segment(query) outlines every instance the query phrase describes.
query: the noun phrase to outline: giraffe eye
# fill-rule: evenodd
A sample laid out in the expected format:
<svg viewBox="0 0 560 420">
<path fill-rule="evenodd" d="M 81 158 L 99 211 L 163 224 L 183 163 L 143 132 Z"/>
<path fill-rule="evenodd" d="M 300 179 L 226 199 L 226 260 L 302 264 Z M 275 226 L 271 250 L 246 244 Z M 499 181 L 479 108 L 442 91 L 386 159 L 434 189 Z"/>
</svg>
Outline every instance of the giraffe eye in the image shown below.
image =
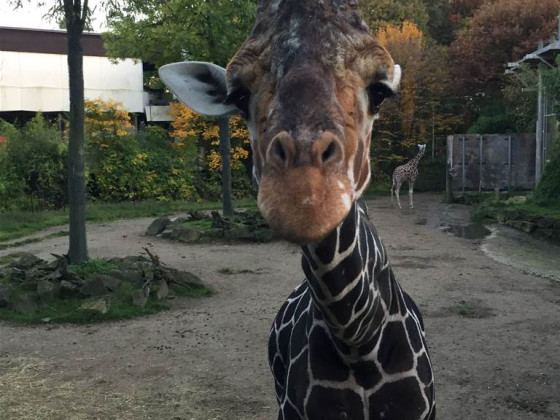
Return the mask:
<svg viewBox="0 0 560 420">
<path fill-rule="evenodd" d="M 249 90 L 243 87 L 234 90 L 226 97 L 225 104 L 234 104 L 239 111 L 242 118 L 246 119 L 249 114 L 249 107 L 251 95 Z"/>
<path fill-rule="evenodd" d="M 370 85 L 367 90 L 369 98 L 370 104 L 370 112 L 373 114 L 378 114 L 380 106 L 384 100 L 394 95 L 394 92 L 386 85 L 382 83 L 375 83 Z"/>
</svg>

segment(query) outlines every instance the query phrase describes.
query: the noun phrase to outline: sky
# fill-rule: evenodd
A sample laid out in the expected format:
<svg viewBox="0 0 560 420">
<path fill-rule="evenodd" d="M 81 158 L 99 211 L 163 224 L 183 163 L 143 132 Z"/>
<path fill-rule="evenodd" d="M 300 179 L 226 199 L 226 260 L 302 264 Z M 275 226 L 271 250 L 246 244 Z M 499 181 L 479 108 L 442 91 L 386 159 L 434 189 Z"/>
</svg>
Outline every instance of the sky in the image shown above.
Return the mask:
<svg viewBox="0 0 560 420">
<path fill-rule="evenodd" d="M 31 1 L 30 4 L 24 4 L 24 8 L 15 10 L 8 4 L 8 0 L 0 0 L 0 26 L 28 28 L 45 29 L 59 29 L 55 21 L 50 22 L 43 17 L 49 9 L 49 5 L 53 4 L 55 0 L 46 0 L 47 6 L 38 9 L 35 1 Z M 89 0 L 90 5 L 93 7 L 97 6 L 94 15 L 94 19 L 92 23 L 94 31 L 98 32 L 104 29 L 103 25 L 104 21 L 103 14 L 100 7 L 100 0 Z"/>
</svg>

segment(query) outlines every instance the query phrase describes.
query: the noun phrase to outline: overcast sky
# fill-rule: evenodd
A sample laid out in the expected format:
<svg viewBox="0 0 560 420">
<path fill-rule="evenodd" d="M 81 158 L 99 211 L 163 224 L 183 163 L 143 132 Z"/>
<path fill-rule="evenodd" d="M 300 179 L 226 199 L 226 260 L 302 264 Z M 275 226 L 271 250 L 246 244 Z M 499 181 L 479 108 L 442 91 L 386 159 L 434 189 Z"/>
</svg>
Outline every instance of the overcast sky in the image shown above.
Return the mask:
<svg viewBox="0 0 560 420">
<path fill-rule="evenodd" d="M 49 10 L 49 5 L 39 9 L 34 1 L 29 4 L 24 4 L 22 9 L 13 10 L 13 7 L 10 7 L 7 0 L 0 0 L 0 26 L 46 29 L 59 29 L 54 21 L 50 22 L 42 17 Z M 92 23 L 94 31 L 98 32 L 102 30 L 104 21 L 102 10 L 96 10 L 94 14 L 94 19 Z M 97 9 L 101 9 L 99 5 L 100 0 L 89 0 L 90 6 L 97 6 Z M 47 5 L 55 3 L 51 1 L 46 1 Z"/>
</svg>

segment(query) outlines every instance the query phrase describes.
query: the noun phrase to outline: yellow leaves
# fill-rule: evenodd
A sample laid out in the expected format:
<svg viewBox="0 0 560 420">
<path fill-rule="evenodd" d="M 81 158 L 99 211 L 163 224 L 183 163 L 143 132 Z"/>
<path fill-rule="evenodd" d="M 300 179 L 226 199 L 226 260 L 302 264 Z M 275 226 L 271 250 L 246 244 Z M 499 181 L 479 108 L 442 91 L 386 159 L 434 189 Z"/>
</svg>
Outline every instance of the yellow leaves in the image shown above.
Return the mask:
<svg viewBox="0 0 560 420">
<path fill-rule="evenodd" d="M 405 42 L 416 42 L 421 43 L 423 35 L 422 31 L 417 26 L 415 23 L 405 20 L 400 27 L 394 25 L 388 24 L 378 30 L 376 37 L 383 46 L 388 47 L 392 44 L 397 44 Z"/>
<path fill-rule="evenodd" d="M 206 156 L 206 163 L 208 168 L 212 171 L 221 171 L 221 158 L 219 152 L 216 150 L 219 146 L 219 128 L 214 121 L 199 115 L 194 112 L 184 104 L 177 102 L 170 103 L 170 110 L 169 115 L 174 118 L 171 124 L 173 129 L 170 133 L 171 137 L 182 139 L 181 141 L 174 143 L 172 147 L 182 147 L 188 143 L 203 143 L 202 147 L 208 150 Z M 247 148 L 250 143 L 249 134 L 241 117 L 238 116 L 230 118 L 230 133 L 231 141 L 233 146 L 231 150 L 232 168 L 240 167 L 241 161 L 248 158 L 249 154 Z"/>
<path fill-rule="evenodd" d="M 84 108 L 85 112 L 85 121 L 86 131 L 92 140 L 102 139 L 108 135 L 115 135 L 118 137 L 123 137 L 127 135 L 132 126 L 128 112 L 122 108 L 123 104 L 119 102 L 98 98 L 93 100 L 86 99 Z"/>
</svg>

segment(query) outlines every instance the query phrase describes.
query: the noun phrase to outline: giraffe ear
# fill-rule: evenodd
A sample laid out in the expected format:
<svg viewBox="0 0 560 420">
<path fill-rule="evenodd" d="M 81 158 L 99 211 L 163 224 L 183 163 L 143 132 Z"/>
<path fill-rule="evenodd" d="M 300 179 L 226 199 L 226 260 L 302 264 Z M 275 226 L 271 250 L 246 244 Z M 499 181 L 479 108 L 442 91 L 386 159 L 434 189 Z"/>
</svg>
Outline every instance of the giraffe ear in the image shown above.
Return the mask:
<svg viewBox="0 0 560 420">
<path fill-rule="evenodd" d="M 237 108 L 232 104 L 224 104 L 227 94 L 226 71 L 225 69 L 215 64 L 203 62 L 179 62 L 162 66 L 159 70 L 159 76 L 163 82 L 175 96 L 187 106 L 200 114 L 212 116 L 219 116 L 237 113 Z"/>
</svg>

